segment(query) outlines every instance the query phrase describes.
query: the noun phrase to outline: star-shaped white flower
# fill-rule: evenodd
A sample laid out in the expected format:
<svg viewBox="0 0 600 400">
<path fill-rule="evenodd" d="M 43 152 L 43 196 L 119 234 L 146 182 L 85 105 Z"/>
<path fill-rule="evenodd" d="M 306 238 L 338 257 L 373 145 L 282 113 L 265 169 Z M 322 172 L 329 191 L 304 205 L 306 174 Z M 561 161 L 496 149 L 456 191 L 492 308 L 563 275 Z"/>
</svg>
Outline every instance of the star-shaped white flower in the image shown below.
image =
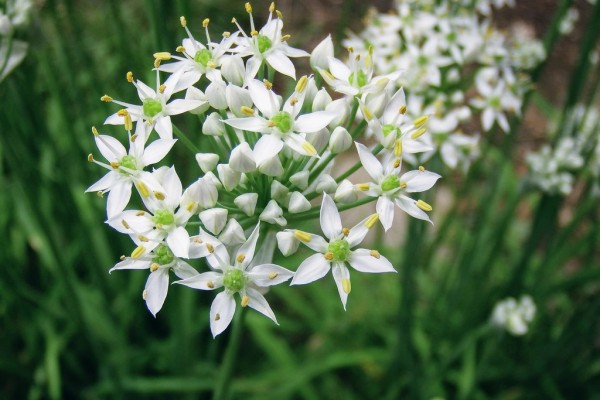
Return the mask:
<svg viewBox="0 0 600 400">
<path fill-rule="evenodd" d="M 136 257 L 126 257 L 109 271 L 129 269 L 149 269 L 150 273 L 143 292 L 143 297 L 150 312 L 155 316 L 161 309 L 167 296 L 169 284 L 169 271 L 173 271 L 179 278 L 183 279 L 190 278 L 199 274 L 196 270 L 184 261 L 174 256 L 168 246 L 164 244 L 161 244 L 151 252 L 140 255 L 142 250 L 136 249 L 132 255 Z"/>
<path fill-rule="evenodd" d="M 292 280 L 291 285 L 306 284 L 322 278 L 331 270 L 344 308 L 345 310 L 348 295 L 351 291 L 350 274 L 347 264 L 358 271 L 372 273 L 395 272 L 395 270 L 389 261 L 376 250 L 360 249 L 351 250 L 362 242 L 368 231 L 378 221 L 378 215 L 374 214 L 368 217 L 350 229 L 342 227 L 341 219 L 335 203 L 328 195 L 324 194 L 321 208 L 320 219 L 321 228 L 327 240 L 320 236 L 296 230 L 291 231 L 297 239 L 318 253 L 309 257 L 301 263 Z"/>
<path fill-rule="evenodd" d="M 365 183 L 356 185 L 358 189 L 364 192 L 369 196 L 378 198 L 376 209 L 383 226 L 386 231 L 390 229 L 393 222 L 395 205 L 416 218 L 432 222 L 426 212 L 432 210 L 431 206 L 422 200 L 415 201 L 402 193 L 421 192 L 430 189 L 441 176 L 435 173 L 427 171 L 422 168 L 408 172 L 400 176 L 401 160 L 390 153 L 382 165 L 366 146 L 356 142 L 357 148 L 361 162 L 366 171 L 375 182 Z"/>
<path fill-rule="evenodd" d="M 293 272 L 274 264 L 251 265 L 254 256 L 259 234 L 260 225 L 257 225 L 247 241 L 238 248 L 231 260 L 225 246 L 219 243 L 217 239 L 211 237 L 210 243 L 206 244 L 208 251 L 206 258 L 213 271 L 199 274 L 190 278 L 174 282 L 193 288 L 203 290 L 213 290 L 223 287 L 224 291 L 217 294 L 211 306 L 210 313 L 210 327 L 214 338 L 227 328 L 233 317 L 236 307 L 235 294 L 239 293 L 242 307 L 249 306 L 277 323 L 275 315 L 261 292 L 263 288 L 284 282 L 292 277 Z"/>
</svg>

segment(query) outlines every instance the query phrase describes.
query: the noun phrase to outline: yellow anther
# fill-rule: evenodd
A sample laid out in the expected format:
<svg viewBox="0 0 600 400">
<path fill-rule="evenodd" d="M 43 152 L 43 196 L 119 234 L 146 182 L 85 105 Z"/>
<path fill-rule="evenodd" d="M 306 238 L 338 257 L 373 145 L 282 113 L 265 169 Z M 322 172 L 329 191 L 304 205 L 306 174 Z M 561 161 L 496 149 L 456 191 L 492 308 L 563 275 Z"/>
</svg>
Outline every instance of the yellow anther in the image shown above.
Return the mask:
<svg viewBox="0 0 600 400">
<path fill-rule="evenodd" d="M 302 76 L 298 81 L 296 85 L 295 90 L 296 92 L 301 93 L 304 91 L 307 85 L 308 79 L 306 76 Z"/>
<path fill-rule="evenodd" d="M 299 240 L 303 242 L 309 242 L 311 241 L 312 235 L 306 232 L 298 230 L 294 230 L 294 237 Z"/>
<path fill-rule="evenodd" d="M 142 295 L 143 300 L 146 300 L 147 298 L 147 290 L 143 290 Z"/>
<path fill-rule="evenodd" d="M 362 109 L 361 107 L 364 117 L 368 120 L 372 120 L 374 117 L 374 116 L 368 108 L 364 105 L 363 105 Z"/>
<path fill-rule="evenodd" d="M 127 229 L 130 229 L 130 225 L 126 222 L 127 221 L 123 219 L 121 222 L 123 226 Z"/>
<path fill-rule="evenodd" d="M 209 68 L 213 68 L 213 69 L 217 68 L 217 64 L 214 61 L 210 60 L 207 63 L 207 67 Z"/>
<path fill-rule="evenodd" d="M 278 10 L 275 11 L 275 12 L 277 16 L 279 19 L 283 19 L 282 13 Z"/>
<path fill-rule="evenodd" d="M 233 24 L 237 23 L 237 20 L 234 16 L 231 21 L 231 23 L 235 23 Z"/>
<path fill-rule="evenodd" d="M 187 22 L 185 17 L 183 16 L 180 17 L 180 22 L 181 26 L 185 28 L 187 26 Z"/>
<path fill-rule="evenodd" d="M 271 128 L 276 126 L 276 123 L 274 121 L 270 120 L 268 121 L 267 122 L 267 126 Z"/>
<path fill-rule="evenodd" d="M 90 153 L 87 158 L 88 162 L 93 162 L 94 160 L 94 158 L 92 154 Z"/>
<path fill-rule="evenodd" d="M 150 191 L 146 185 L 142 182 L 141 181 L 136 183 L 136 187 L 142 197 L 146 198 L 150 196 Z"/>
<path fill-rule="evenodd" d="M 268 276 L 268 277 L 270 280 L 274 280 L 279 274 L 275 272 L 271 272 Z"/>
<path fill-rule="evenodd" d="M 401 163 L 401 159 L 398 158 L 394 160 L 393 164 L 393 168 L 397 168 L 400 167 Z"/>
<path fill-rule="evenodd" d="M 216 313 L 214 319 L 216 321 L 220 320 L 220 314 L 218 313 Z"/>
<path fill-rule="evenodd" d="M 244 307 L 248 306 L 250 300 L 249 296 L 245 295 L 244 295 L 241 300 L 241 306 Z"/>
<path fill-rule="evenodd" d="M 275 3 L 273 2 L 272 1 L 269 7 L 269 12 L 271 13 L 275 11 Z"/>
<path fill-rule="evenodd" d="M 138 238 L 141 242 L 149 242 L 149 238 L 143 235 L 139 235 Z"/>
<path fill-rule="evenodd" d="M 252 116 L 255 114 L 255 110 L 252 108 L 245 106 L 241 106 L 240 108 L 240 112 L 245 115 L 248 116 Z"/>
<path fill-rule="evenodd" d="M 407 109 L 406 105 L 402 105 L 399 110 L 399 114 L 404 114 L 406 113 Z"/>
<path fill-rule="evenodd" d="M 231 32 L 225 31 L 225 33 L 224 31 L 222 35 L 225 39 L 226 38 L 230 37 L 231 33 Z"/>
<path fill-rule="evenodd" d="M 281 38 L 281 41 L 286 41 L 290 39 L 291 37 L 291 35 L 287 34 L 285 36 L 284 34 Z"/>
<path fill-rule="evenodd" d="M 342 228 L 342 234 L 347 237 L 349 235 L 350 231 L 347 227 L 343 227 L 345 228 Z"/>
<path fill-rule="evenodd" d="M 321 74 L 325 77 L 331 80 L 335 80 L 335 78 L 329 71 L 325 70 L 320 70 Z"/>
<path fill-rule="evenodd" d="M 113 169 L 115 169 L 119 168 L 120 164 L 117 162 L 111 162 L 110 164 Z"/>
<path fill-rule="evenodd" d="M 205 18 L 202 22 L 202 26 L 205 28 L 209 25 L 210 20 L 209 18 Z"/>
<path fill-rule="evenodd" d="M 143 211 L 137 211 L 135 215 L 139 217 L 140 216 L 144 216 L 145 214 L 145 212 Z"/>
<path fill-rule="evenodd" d="M 399 183 L 401 189 L 405 189 L 407 187 L 407 183 L 405 181 L 401 181 L 400 184 Z"/>
<path fill-rule="evenodd" d="M 214 246 L 208 243 L 207 242 L 206 247 L 209 252 L 210 253 L 214 253 Z"/>
<path fill-rule="evenodd" d="M 371 229 L 379 220 L 379 215 L 376 213 L 374 213 L 367 218 L 364 224 L 367 228 Z"/>
<path fill-rule="evenodd" d="M 195 202 L 191 202 L 187 204 L 186 209 L 188 212 L 192 213 L 195 209 L 197 205 L 197 203 Z"/>
<path fill-rule="evenodd" d="M 240 254 L 236 257 L 236 261 L 241 264 L 245 259 L 246 258 L 244 254 Z"/>
<path fill-rule="evenodd" d="M 347 294 L 349 294 L 351 290 L 351 283 L 349 279 L 345 278 L 346 279 L 342 279 L 342 287 L 343 291 Z"/>
<path fill-rule="evenodd" d="M 132 83 L 133 81 L 133 73 L 130 71 L 129 70 L 126 74 L 126 78 L 129 83 Z"/>
<path fill-rule="evenodd" d="M 368 70 L 369 69 L 372 67 L 372 59 L 371 54 L 370 54 L 366 56 L 365 61 L 365 66 Z"/>
<path fill-rule="evenodd" d="M 213 289 L 215 286 L 213 282 L 212 281 L 208 281 L 206 284 L 208 288 Z"/>
<path fill-rule="evenodd" d="M 402 141 L 398 139 L 394 144 L 394 149 L 393 151 L 395 156 L 400 157 L 402 154 L 403 148 Z"/>
<path fill-rule="evenodd" d="M 107 95 L 103 95 L 101 98 L 101 101 L 106 102 L 112 102 L 113 100 L 113 98 Z"/>
<path fill-rule="evenodd" d="M 379 259 L 381 255 L 380 254 L 377 250 L 371 250 L 370 253 L 371 256 L 375 258 Z"/>
<path fill-rule="evenodd" d="M 418 200 L 416 203 L 417 206 L 424 211 L 428 212 L 431 211 L 432 211 L 432 206 L 422 200 Z"/>
<path fill-rule="evenodd" d="M 138 258 L 142 256 L 146 249 L 144 248 L 146 247 L 139 245 L 141 246 L 136 247 L 132 253 L 131 254 L 131 258 L 137 259 Z"/>
<path fill-rule="evenodd" d="M 159 223 L 156 223 L 155 226 L 156 229 L 163 229 L 163 224 Z"/>
<path fill-rule="evenodd" d="M 176 49 L 176 52 L 183 53 L 185 52 L 185 48 L 183 46 L 179 45 Z"/>
<path fill-rule="evenodd" d="M 363 191 L 368 191 L 370 188 L 370 184 L 368 183 L 360 183 L 355 185 L 358 190 Z"/>
<path fill-rule="evenodd" d="M 94 136 L 98 136 L 99 134 L 98 130 L 94 127 L 91 128 L 91 129 Z"/>
<path fill-rule="evenodd" d="M 349 53 L 353 53 L 354 51 L 353 46 L 352 48 L 351 46 L 347 48 L 347 50 Z"/>
<path fill-rule="evenodd" d="M 126 131 L 131 131 L 133 128 L 133 122 L 130 114 L 128 112 L 125 116 L 124 114 L 124 127 Z M 132 139 L 132 143 L 134 141 L 133 137 Z"/>
<path fill-rule="evenodd" d="M 102 191 L 97 191 L 96 194 L 98 197 L 103 198 L 104 196 L 104 192 Z"/>
<path fill-rule="evenodd" d="M 306 141 L 302 143 L 302 148 L 306 151 L 309 156 L 314 156 L 318 154 L 316 150 L 313 145 Z"/>
<path fill-rule="evenodd" d="M 159 269 L 159 264 L 157 263 L 152 263 L 150 267 L 150 271 L 153 272 Z"/>
<path fill-rule="evenodd" d="M 246 2 L 245 5 L 245 9 L 247 13 L 252 13 L 252 7 L 250 3 L 248 2 Z"/>
<path fill-rule="evenodd" d="M 418 167 L 418 169 L 420 172 L 424 172 L 425 171 L 425 167 L 421 165 L 421 166 Z"/>
<path fill-rule="evenodd" d="M 325 253 L 324 252 L 324 257 L 325 259 L 330 261 L 333 260 L 334 256 L 335 255 L 331 252 L 329 251 Z"/>
<path fill-rule="evenodd" d="M 361 55 L 359 54 L 355 56 L 355 59 L 357 62 L 360 61 L 361 57 Z"/>
<path fill-rule="evenodd" d="M 255 30 L 252 30 L 250 33 L 252 37 L 257 37 L 259 34 L 259 32 Z"/>
<path fill-rule="evenodd" d="M 155 191 L 154 194 L 155 198 L 162 201 L 163 200 L 166 198 L 165 194 L 161 192 Z"/>
<path fill-rule="evenodd" d="M 128 109 L 121 109 L 117 111 L 117 115 L 123 117 L 129 114 L 130 113 L 126 110 Z"/>
<path fill-rule="evenodd" d="M 153 57 L 162 61 L 167 61 L 171 59 L 171 54 L 168 52 L 158 52 L 153 54 Z"/>
<path fill-rule="evenodd" d="M 121 255 L 119 259 L 122 261 L 126 259 L 126 256 L 125 255 Z"/>
<path fill-rule="evenodd" d="M 266 79 L 264 79 L 263 82 L 267 90 L 272 90 L 272 88 L 273 84 L 269 81 Z"/>
<path fill-rule="evenodd" d="M 195 237 L 191 240 L 195 243 L 200 244 L 204 242 L 199 238 L 199 237 Z"/>
<path fill-rule="evenodd" d="M 426 128 L 421 128 L 414 132 L 411 136 L 412 139 L 415 139 L 421 136 L 426 132 Z"/>
<path fill-rule="evenodd" d="M 130 139 L 130 140 L 132 143 L 136 141 L 135 140 L 139 137 L 137 136 L 139 135 L 135 134 L 131 136 Z"/>
<path fill-rule="evenodd" d="M 153 65 L 155 68 L 159 68 L 161 63 L 162 62 L 158 59 L 155 59 L 154 63 L 153 64 Z"/>
<path fill-rule="evenodd" d="M 416 118 L 413 122 L 413 123 L 415 126 L 416 127 L 420 127 L 424 125 L 428 120 L 429 117 L 427 115 L 423 115 L 423 116 Z"/>
<path fill-rule="evenodd" d="M 163 84 L 161 84 L 158 89 L 159 93 L 162 93 L 160 94 L 164 93 L 165 89 L 166 91 L 166 86 Z"/>
<path fill-rule="evenodd" d="M 369 55 L 372 55 L 374 52 L 374 47 L 373 45 L 369 45 L 368 50 Z"/>
</svg>

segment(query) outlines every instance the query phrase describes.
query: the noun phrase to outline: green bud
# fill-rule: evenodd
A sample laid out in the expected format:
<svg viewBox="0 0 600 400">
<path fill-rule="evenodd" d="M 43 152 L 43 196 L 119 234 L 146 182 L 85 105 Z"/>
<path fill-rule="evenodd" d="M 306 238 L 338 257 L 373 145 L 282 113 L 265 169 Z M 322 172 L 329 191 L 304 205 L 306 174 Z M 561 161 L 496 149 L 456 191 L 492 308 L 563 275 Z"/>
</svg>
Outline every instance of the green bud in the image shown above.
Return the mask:
<svg viewBox="0 0 600 400">
<path fill-rule="evenodd" d="M 160 265 L 166 265 L 172 263 L 174 259 L 174 255 L 173 254 L 168 246 L 164 244 L 160 244 L 154 251 L 154 256 L 152 260 L 154 263 L 158 263 Z"/>
<path fill-rule="evenodd" d="M 333 261 L 345 261 L 349 258 L 350 252 L 349 245 L 347 241 L 343 239 L 337 239 L 328 244 L 328 251 L 333 254 Z"/>
<path fill-rule="evenodd" d="M 119 161 L 120 166 L 133 170 L 137 170 L 136 160 L 134 156 L 130 155 L 126 155 Z"/>
<path fill-rule="evenodd" d="M 397 175 L 391 174 L 387 176 L 386 176 L 382 183 L 381 182 L 381 187 L 384 192 L 396 189 L 400 187 L 400 181 Z"/>
<path fill-rule="evenodd" d="M 398 128 L 396 126 L 389 124 L 387 124 L 382 127 L 382 131 L 385 138 L 386 137 L 390 134 L 395 132 Z"/>
<path fill-rule="evenodd" d="M 367 77 L 366 73 L 362 70 L 358 70 L 356 74 L 352 72 L 349 77 L 349 83 L 354 85 L 355 83 L 358 87 L 362 87 L 366 85 L 368 80 Z"/>
<path fill-rule="evenodd" d="M 159 100 L 151 99 L 145 99 L 143 102 L 143 111 L 145 115 L 152 118 L 153 117 L 158 114 L 162 111 L 162 105 Z"/>
<path fill-rule="evenodd" d="M 194 57 L 194 61 L 200 64 L 205 67 L 206 67 L 208 63 L 212 58 L 212 54 L 210 50 L 206 49 L 202 49 L 202 50 L 197 51 Z"/>
<path fill-rule="evenodd" d="M 266 36 L 262 35 L 258 35 L 257 39 L 259 52 L 263 53 L 270 49 L 272 46 L 272 41 Z"/>
<path fill-rule="evenodd" d="M 246 279 L 242 270 L 238 269 L 231 269 L 223 273 L 223 284 L 226 290 L 233 293 L 236 293 L 240 291 L 245 287 Z"/>
<path fill-rule="evenodd" d="M 277 113 L 271 120 L 280 131 L 282 133 L 286 133 L 290 131 L 292 127 L 293 122 L 292 118 L 290 114 L 284 111 Z"/>
<path fill-rule="evenodd" d="M 162 209 L 164 210 L 157 210 L 154 215 L 153 220 L 155 224 L 166 225 L 170 225 L 174 223 L 175 221 L 174 215 L 171 211 Z"/>
</svg>

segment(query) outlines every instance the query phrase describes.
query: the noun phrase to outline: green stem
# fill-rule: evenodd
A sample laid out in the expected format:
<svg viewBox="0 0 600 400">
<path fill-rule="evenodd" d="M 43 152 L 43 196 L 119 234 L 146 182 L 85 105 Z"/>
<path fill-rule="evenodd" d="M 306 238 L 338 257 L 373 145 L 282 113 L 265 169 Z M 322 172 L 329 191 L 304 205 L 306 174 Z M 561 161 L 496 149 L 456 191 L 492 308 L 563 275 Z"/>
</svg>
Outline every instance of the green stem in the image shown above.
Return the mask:
<svg viewBox="0 0 600 400">
<path fill-rule="evenodd" d="M 238 350 L 240 345 L 243 320 L 243 315 L 245 315 L 243 308 L 239 307 L 236 310 L 232 324 L 232 331 L 224 354 L 216 384 L 215 390 L 213 393 L 213 400 L 223 400 L 229 398 L 229 390 L 231 386 L 232 375 L 236 357 L 238 356 Z"/>
<path fill-rule="evenodd" d="M 193 152 L 193 154 L 201 153 L 200 149 L 176 126 L 173 123 L 173 131 L 174 133 L 182 142 L 189 150 Z"/>
<path fill-rule="evenodd" d="M 292 214 L 284 213 L 284 217 L 290 222 L 301 220 L 306 220 L 315 218 L 320 215 L 320 210 L 321 206 L 318 205 L 305 212 L 296 214 Z M 379 197 L 367 197 L 349 204 L 344 204 L 338 205 L 338 211 L 340 212 L 366 204 L 375 201 Z"/>
</svg>

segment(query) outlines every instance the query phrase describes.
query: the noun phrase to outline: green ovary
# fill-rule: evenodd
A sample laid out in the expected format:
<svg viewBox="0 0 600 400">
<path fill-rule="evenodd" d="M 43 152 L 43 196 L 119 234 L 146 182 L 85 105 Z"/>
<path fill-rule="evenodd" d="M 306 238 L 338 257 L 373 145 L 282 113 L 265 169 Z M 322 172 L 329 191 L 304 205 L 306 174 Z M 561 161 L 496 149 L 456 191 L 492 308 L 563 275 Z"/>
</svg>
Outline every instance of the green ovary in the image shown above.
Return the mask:
<svg viewBox="0 0 600 400">
<path fill-rule="evenodd" d="M 290 114 L 284 111 L 277 113 L 271 120 L 275 125 L 282 133 L 286 133 L 290 131 L 292 127 L 293 122 L 292 118 Z"/>
<path fill-rule="evenodd" d="M 328 244 L 328 251 L 332 253 L 334 261 L 345 261 L 349 258 L 350 252 L 349 245 L 347 241 L 343 239 L 337 239 Z"/>
<path fill-rule="evenodd" d="M 356 84 L 358 87 L 362 87 L 366 85 L 368 80 L 367 77 L 366 73 L 362 70 L 358 70 L 356 73 L 354 72 L 351 73 L 348 79 L 350 84 L 354 84 L 356 80 Z"/>
<path fill-rule="evenodd" d="M 149 117 L 153 117 L 160 113 L 162 110 L 162 105 L 159 100 L 151 99 L 145 99 L 143 102 L 143 111 L 145 115 Z"/>
<path fill-rule="evenodd" d="M 152 260 L 154 263 L 158 263 L 160 265 L 164 265 L 169 264 L 174 261 L 174 256 L 168 246 L 164 244 L 160 244 L 154 251 L 154 256 Z"/>
<path fill-rule="evenodd" d="M 262 35 L 258 35 L 257 40 L 258 46 L 258 50 L 262 53 L 266 52 L 268 50 L 272 47 L 272 41 L 266 36 Z"/>
<path fill-rule="evenodd" d="M 208 63 L 212 58 L 212 53 L 207 49 L 203 49 L 198 51 L 197 51 L 194 57 L 194 61 L 200 64 L 205 67 L 206 67 Z"/>
<path fill-rule="evenodd" d="M 159 225 L 170 225 L 172 224 L 176 221 L 172 212 L 168 210 L 157 210 L 154 215 L 154 216 L 153 220 L 155 224 Z"/>
<path fill-rule="evenodd" d="M 397 127 L 393 125 L 389 124 L 382 126 L 382 132 L 384 136 L 385 137 L 386 137 L 390 134 L 395 132 L 397 129 Z"/>
<path fill-rule="evenodd" d="M 223 284 L 226 289 L 232 293 L 236 293 L 240 291 L 245 287 L 246 279 L 242 270 L 236 269 L 232 269 L 225 272 L 223 276 Z"/>
<path fill-rule="evenodd" d="M 396 189 L 400 187 L 400 181 L 397 175 L 389 175 L 384 178 L 384 179 L 381 184 L 381 187 L 383 191 L 388 191 Z"/>
<path fill-rule="evenodd" d="M 124 167 L 131 170 L 135 170 L 137 169 L 135 157 L 130 155 L 126 155 L 119 161 L 120 166 Z"/>
</svg>

